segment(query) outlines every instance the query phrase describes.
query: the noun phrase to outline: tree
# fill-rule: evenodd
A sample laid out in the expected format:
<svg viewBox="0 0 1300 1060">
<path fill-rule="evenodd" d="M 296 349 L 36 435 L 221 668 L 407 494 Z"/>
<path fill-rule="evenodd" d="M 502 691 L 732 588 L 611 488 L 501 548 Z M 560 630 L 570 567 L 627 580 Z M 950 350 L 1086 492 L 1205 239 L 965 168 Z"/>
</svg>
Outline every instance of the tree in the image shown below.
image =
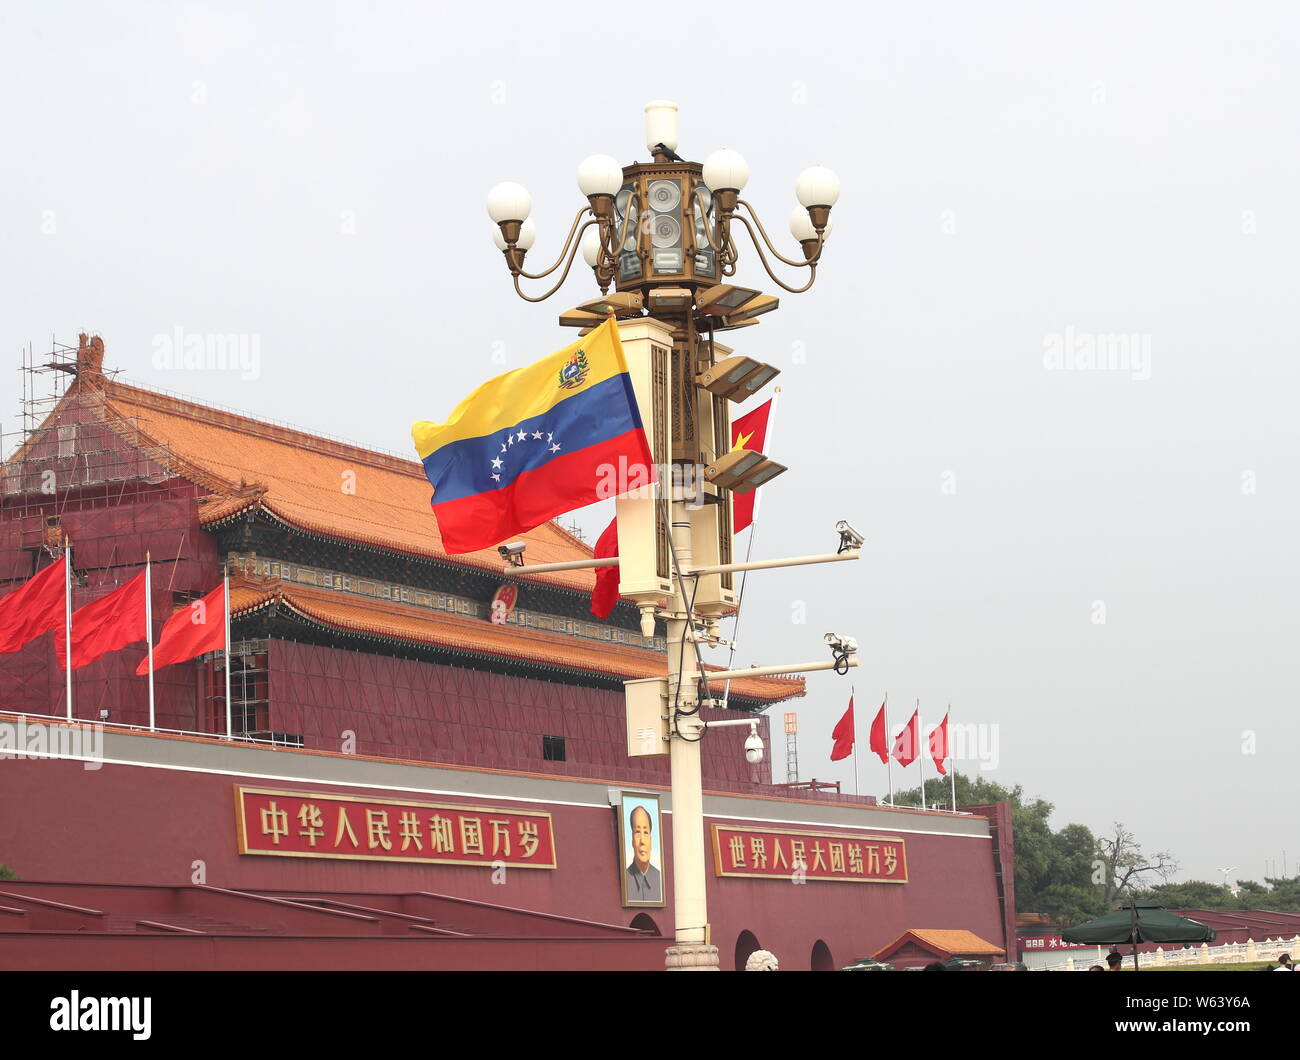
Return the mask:
<svg viewBox="0 0 1300 1060">
<path fill-rule="evenodd" d="M 18 879 L 17 874 L 10 869 L 4 863 L 0 863 L 0 879 Z"/>
<path fill-rule="evenodd" d="M 1157 901 L 1167 909 L 1237 909 L 1249 907 L 1223 885 L 1199 880 L 1162 884 L 1137 892 L 1137 898 Z"/>
<path fill-rule="evenodd" d="M 1134 835 L 1119 822 L 1114 822 L 1112 835 L 1098 837 L 1096 845 L 1097 864 L 1094 881 L 1103 887 L 1105 905 L 1109 907 L 1117 901 L 1121 893 L 1128 889 L 1130 894 L 1144 884 L 1149 884 L 1158 879 L 1162 883 L 1168 883 L 1170 876 L 1177 872 L 1179 865 L 1167 851 L 1157 852 L 1149 857 L 1144 854 Z"/>
<path fill-rule="evenodd" d="M 958 806 L 1008 802 L 1011 808 L 1015 870 L 1016 905 L 1020 910 L 1041 913 L 1058 923 L 1069 924 L 1093 918 L 1105 911 L 1100 891 L 1090 883 L 1096 844 L 1090 828 L 1073 823 L 1054 833 L 1048 821 L 1054 806 L 1041 799 L 1027 800 L 1020 785 L 1008 788 L 986 779 L 958 774 L 956 783 Z M 950 782 L 945 778 L 931 778 L 925 782 L 926 805 L 950 805 Z M 896 794 L 895 805 L 920 806 L 920 787 Z"/>
</svg>

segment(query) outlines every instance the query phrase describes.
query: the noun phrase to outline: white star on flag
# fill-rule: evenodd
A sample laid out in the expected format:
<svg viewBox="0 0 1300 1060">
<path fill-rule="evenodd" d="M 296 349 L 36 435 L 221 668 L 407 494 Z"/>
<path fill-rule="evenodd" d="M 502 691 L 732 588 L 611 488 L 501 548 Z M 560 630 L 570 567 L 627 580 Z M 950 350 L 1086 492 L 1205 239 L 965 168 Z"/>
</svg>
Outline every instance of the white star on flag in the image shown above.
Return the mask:
<svg viewBox="0 0 1300 1060">
<path fill-rule="evenodd" d="M 501 453 L 509 453 L 516 441 L 523 443 L 530 440 L 529 433 L 516 427 L 510 429 L 506 436 L 506 442 L 501 444 Z M 502 482 L 503 476 L 497 472 L 504 468 L 505 460 L 499 456 L 491 459 L 491 468 L 490 477 L 493 482 L 498 483 Z M 543 444 L 543 450 L 553 454 L 560 452 L 561 448 L 559 443 L 554 442 L 554 432 L 547 432 Z M 537 430 L 531 433 L 531 440 L 543 440 L 543 431 Z M 548 448 L 546 443 L 551 443 Z"/>
</svg>

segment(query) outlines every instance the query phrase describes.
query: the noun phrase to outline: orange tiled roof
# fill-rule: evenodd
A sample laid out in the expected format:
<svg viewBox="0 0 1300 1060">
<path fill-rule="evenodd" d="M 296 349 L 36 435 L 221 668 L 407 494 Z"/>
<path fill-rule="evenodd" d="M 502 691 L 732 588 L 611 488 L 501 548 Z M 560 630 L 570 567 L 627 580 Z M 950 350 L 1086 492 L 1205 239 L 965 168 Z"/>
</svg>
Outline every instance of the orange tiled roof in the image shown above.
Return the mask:
<svg viewBox="0 0 1300 1060">
<path fill-rule="evenodd" d="M 568 670 L 609 676 L 623 680 L 659 676 L 665 672 L 665 656 L 653 651 L 512 626 L 498 626 L 476 619 L 385 601 L 350 596 L 339 592 L 272 579 L 243 576 L 231 582 L 231 616 L 250 614 L 273 603 L 284 605 L 315 623 L 344 631 L 384 636 L 469 653 L 522 660 Z M 745 699 L 769 703 L 804 695 L 803 679 L 766 677 L 733 680 L 731 693 Z"/>
<path fill-rule="evenodd" d="M 92 372 L 81 372 L 77 386 L 92 407 L 99 407 L 107 423 L 131 444 L 148 448 L 152 457 L 178 475 L 200 484 L 213 495 L 200 506 L 200 524 L 210 526 L 254 506 L 302 531 L 496 572 L 502 563 L 494 548 L 451 557 L 443 550 L 436 520 L 430 510 L 431 489 L 419 462 L 407 460 L 121 383 Z M 593 555 L 589 547 L 551 521 L 519 537 L 528 543 L 528 561 L 537 564 L 581 559 Z M 595 581 L 591 569 L 530 576 L 533 580 L 589 593 Z M 344 492 L 345 482 L 356 492 Z"/>
<path fill-rule="evenodd" d="M 875 959 L 882 959 L 895 952 L 910 939 L 914 939 L 933 952 L 951 955 L 1004 955 L 1005 950 L 964 929 L 909 929 L 875 954 Z"/>
</svg>

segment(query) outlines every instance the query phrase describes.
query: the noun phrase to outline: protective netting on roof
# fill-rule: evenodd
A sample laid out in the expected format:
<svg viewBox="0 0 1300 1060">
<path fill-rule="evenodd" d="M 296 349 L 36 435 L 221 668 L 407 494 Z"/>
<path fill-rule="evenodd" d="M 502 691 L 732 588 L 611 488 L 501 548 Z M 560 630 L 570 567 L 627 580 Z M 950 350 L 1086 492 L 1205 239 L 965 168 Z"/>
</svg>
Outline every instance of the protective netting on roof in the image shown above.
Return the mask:
<svg viewBox="0 0 1300 1060">
<path fill-rule="evenodd" d="M 271 640 L 269 650 L 271 701 L 269 724 L 274 731 L 302 735 L 304 747 L 341 751 L 352 732 L 357 754 L 667 785 L 667 758 L 627 758 L 623 693 L 288 641 Z M 705 785 L 743 791 L 770 780 L 769 766 L 749 767 L 743 755 L 744 728 L 717 729 L 703 747 Z M 544 736 L 564 739 L 564 761 L 548 760 Z M 766 737 L 766 717 L 760 717 L 760 732 Z"/>
</svg>

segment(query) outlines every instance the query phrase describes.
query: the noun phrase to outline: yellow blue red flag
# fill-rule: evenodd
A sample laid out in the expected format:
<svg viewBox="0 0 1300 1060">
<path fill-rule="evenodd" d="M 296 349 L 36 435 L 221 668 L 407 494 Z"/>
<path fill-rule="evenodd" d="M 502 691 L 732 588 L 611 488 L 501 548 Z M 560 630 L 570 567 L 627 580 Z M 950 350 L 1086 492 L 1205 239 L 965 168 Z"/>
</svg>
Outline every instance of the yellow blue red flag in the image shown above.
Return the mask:
<svg viewBox="0 0 1300 1060">
<path fill-rule="evenodd" d="M 652 459 L 613 316 L 585 337 L 547 358 L 484 383 L 457 406 L 445 423 L 419 422 L 412 426 L 413 441 L 433 489 L 432 504 L 446 552 L 457 554 L 488 548 L 559 515 L 653 480 Z"/>
</svg>

